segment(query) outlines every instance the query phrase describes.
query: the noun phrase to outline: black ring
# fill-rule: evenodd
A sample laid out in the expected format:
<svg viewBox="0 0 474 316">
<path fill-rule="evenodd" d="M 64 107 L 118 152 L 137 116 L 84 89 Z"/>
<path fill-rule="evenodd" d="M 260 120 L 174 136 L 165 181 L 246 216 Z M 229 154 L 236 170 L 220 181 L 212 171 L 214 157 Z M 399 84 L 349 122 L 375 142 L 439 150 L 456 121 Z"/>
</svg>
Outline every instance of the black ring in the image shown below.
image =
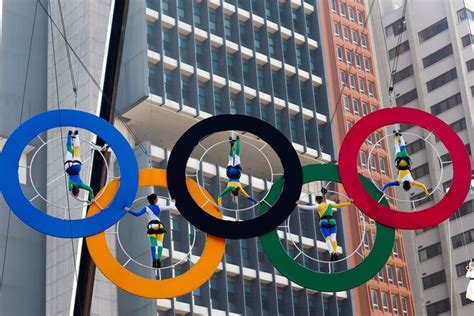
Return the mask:
<svg viewBox="0 0 474 316">
<path fill-rule="evenodd" d="M 167 179 L 168 187 L 171 197 L 176 200 L 176 205 L 180 212 L 189 222 L 202 231 L 215 236 L 232 239 L 244 239 L 263 235 L 277 228 L 292 212 L 301 193 L 303 178 L 301 165 L 297 154 L 292 145 L 281 132 L 266 122 L 253 117 L 241 115 L 217 115 L 201 121 L 190 128 L 183 134 L 172 149 L 167 168 Z M 231 130 L 237 130 L 249 132 L 258 136 L 273 148 L 282 163 L 285 179 L 282 191 L 277 201 L 265 214 L 250 220 L 236 222 L 217 219 L 201 209 L 190 195 L 186 185 L 186 166 L 189 158 L 194 149 L 203 138 L 213 133 Z"/>
</svg>

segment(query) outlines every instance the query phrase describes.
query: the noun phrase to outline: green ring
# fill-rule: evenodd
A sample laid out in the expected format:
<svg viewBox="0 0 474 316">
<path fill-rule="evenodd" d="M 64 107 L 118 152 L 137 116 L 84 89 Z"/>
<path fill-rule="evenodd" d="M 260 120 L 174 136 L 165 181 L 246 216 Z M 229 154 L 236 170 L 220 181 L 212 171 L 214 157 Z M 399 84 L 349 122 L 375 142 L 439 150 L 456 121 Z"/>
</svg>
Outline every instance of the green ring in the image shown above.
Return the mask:
<svg viewBox="0 0 474 316">
<path fill-rule="evenodd" d="M 349 290 L 358 286 L 366 282 L 375 276 L 382 268 L 390 257 L 395 239 L 395 229 L 377 223 L 377 229 L 376 240 L 372 250 L 365 260 L 352 269 L 341 272 L 333 273 L 325 273 L 313 271 L 304 267 L 292 259 L 284 249 L 279 239 L 278 234 L 276 229 L 264 235 L 260 236 L 260 241 L 264 252 L 272 264 L 279 272 L 290 280 L 305 288 L 326 292 L 335 292 Z M 315 164 L 303 167 L 303 182 L 304 184 L 314 181 L 323 180 L 341 183 L 339 175 L 338 166 L 333 164 Z M 271 188 L 265 203 L 261 204 L 260 211 L 260 215 L 268 211 L 269 208 L 267 204 L 272 205 L 280 195 L 284 181 L 284 177 L 281 177 Z M 360 175 L 361 180 L 365 188 L 372 197 L 378 200 L 382 197 L 381 193 L 370 180 Z M 385 198 L 381 201 L 385 206 L 389 206 Z"/>
</svg>

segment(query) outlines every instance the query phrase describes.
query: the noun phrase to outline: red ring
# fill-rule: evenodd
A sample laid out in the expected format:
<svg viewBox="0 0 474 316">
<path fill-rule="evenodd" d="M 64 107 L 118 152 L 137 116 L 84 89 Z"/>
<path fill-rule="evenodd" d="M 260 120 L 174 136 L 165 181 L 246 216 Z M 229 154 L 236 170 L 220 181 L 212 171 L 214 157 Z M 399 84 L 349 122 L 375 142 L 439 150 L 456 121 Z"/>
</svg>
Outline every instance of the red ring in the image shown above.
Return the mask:
<svg viewBox="0 0 474 316">
<path fill-rule="evenodd" d="M 351 197 L 356 205 L 361 211 L 374 220 L 387 226 L 400 229 L 420 229 L 430 227 L 438 224 L 446 219 L 456 211 L 464 201 L 469 191 L 471 179 L 471 165 L 468 153 L 463 142 L 450 126 L 435 116 L 417 109 L 402 107 L 383 109 L 372 113 L 363 118 L 352 127 L 344 139 L 339 153 L 339 169 L 341 181 L 347 194 Z M 423 210 L 409 213 L 391 209 L 377 202 L 365 191 L 359 176 L 357 168 L 357 160 L 360 148 L 370 134 L 376 129 L 395 123 L 401 123 L 417 125 L 434 133 L 446 147 L 450 154 L 453 165 L 453 179 L 450 189 L 443 199 L 433 206 Z"/>
</svg>

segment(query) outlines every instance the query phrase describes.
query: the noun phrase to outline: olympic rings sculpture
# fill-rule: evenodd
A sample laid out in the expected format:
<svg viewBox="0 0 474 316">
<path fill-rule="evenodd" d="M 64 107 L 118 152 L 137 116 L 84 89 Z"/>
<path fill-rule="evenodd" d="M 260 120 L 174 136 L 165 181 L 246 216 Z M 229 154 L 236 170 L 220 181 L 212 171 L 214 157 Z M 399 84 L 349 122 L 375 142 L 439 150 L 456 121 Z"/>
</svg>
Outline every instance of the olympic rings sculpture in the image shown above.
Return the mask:
<svg viewBox="0 0 474 316">
<path fill-rule="evenodd" d="M 417 229 L 435 225 L 447 218 L 460 206 L 469 192 L 470 178 L 470 160 L 466 149 L 456 133 L 446 124 L 434 116 L 422 111 L 405 108 L 395 108 L 374 112 L 361 119 L 348 133 L 341 147 L 339 166 L 331 164 L 320 164 L 301 167 L 298 157 L 291 144 L 281 132 L 265 122 L 252 117 L 237 115 L 221 115 L 212 117 L 195 124 L 179 139 L 170 156 L 167 170 L 150 169 L 138 170 L 138 165 L 132 150 L 123 136 L 109 123 L 91 114 L 74 110 L 57 110 L 39 114 L 20 125 L 8 139 L 0 155 L 0 190 L 14 214 L 30 227 L 47 235 L 63 238 L 78 238 L 85 237 L 92 259 L 108 279 L 122 289 L 136 295 L 151 298 L 171 298 L 191 292 L 209 279 L 221 261 L 225 250 L 225 238 L 237 239 L 259 236 L 265 253 L 273 265 L 290 280 L 304 287 L 320 291 L 342 291 L 351 289 L 369 280 L 382 268 L 390 255 L 394 239 L 394 228 Z M 64 220 L 50 216 L 33 206 L 22 192 L 18 175 L 19 161 L 24 148 L 37 136 L 46 130 L 65 126 L 79 127 L 91 131 L 108 143 L 116 155 L 119 165 L 121 178 L 110 182 L 99 193 L 98 203 L 107 207 L 100 209 L 94 204 L 90 206 L 87 218 L 77 220 Z M 359 209 L 377 222 L 377 238 L 370 255 L 356 267 L 347 271 L 335 273 L 322 273 L 308 270 L 291 259 L 281 245 L 276 229 L 292 212 L 300 195 L 303 184 L 320 180 L 340 182 Z M 435 134 L 446 146 L 452 157 L 454 173 L 453 185 L 442 201 L 435 207 L 412 213 L 403 213 L 390 209 L 383 195 L 369 180 L 358 173 L 356 159 L 360 145 L 373 130 L 394 123 L 404 123 L 418 125 Z M 206 243 L 201 257 L 189 271 L 174 278 L 162 280 L 151 280 L 135 275 L 120 265 L 107 248 L 104 231 L 119 221 L 125 213 L 124 207 L 132 205 L 138 188 L 146 186 L 156 186 L 168 189 L 182 215 L 193 225 L 208 234 Z M 250 132 L 261 138 L 275 150 L 283 165 L 284 175 L 275 182 L 260 209 L 258 218 L 241 222 L 231 222 L 223 220 L 218 208 L 212 203 L 203 203 L 207 200 L 213 201 L 211 196 L 185 175 L 186 163 L 195 146 L 209 134 L 227 130 L 240 130 Z"/>
</svg>

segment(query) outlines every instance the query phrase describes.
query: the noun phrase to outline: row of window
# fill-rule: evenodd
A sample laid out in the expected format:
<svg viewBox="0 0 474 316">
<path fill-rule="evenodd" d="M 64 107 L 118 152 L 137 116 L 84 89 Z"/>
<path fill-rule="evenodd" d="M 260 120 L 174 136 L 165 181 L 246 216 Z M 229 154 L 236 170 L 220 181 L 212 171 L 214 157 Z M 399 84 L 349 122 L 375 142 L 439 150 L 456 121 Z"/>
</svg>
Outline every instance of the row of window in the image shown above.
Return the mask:
<svg viewBox="0 0 474 316">
<path fill-rule="evenodd" d="M 208 71 L 210 67 L 205 57 L 206 53 L 212 53 L 213 71 L 222 76 L 225 62 L 221 59 L 224 52 L 223 47 L 218 47 L 210 46 L 208 42 L 195 39 L 190 35 L 178 34 L 176 28 L 168 29 L 163 27 L 163 47 L 165 55 L 172 57 L 176 57 L 178 48 L 180 53 L 182 62 L 191 63 L 193 57 L 193 45 L 195 42 L 195 51 L 196 61 L 199 67 Z M 314 51 L 306 49 L 306 45 L 293 45 L 291 40 L 281 38 L 275 34 L 264 32 L 269 36 L 265 39 L 261 32 L 255 32 L 254 42 L 256 50 L 283 61 L 286 63 L 308 71 L 314 73 L 316 69 L 314 62 L 315 55 Z M 158 51 L 158 44 L 160 28 L 158 23 L 147 22 L 148 30 L 148 45 L 151 50 Z M 234 62 L 236 54 L 228 54 L 229 63 Z M 242 63 L 249 63 L 252 61 L 243 59 Z M 281 54 L 277 48 L 281 43 Z M 266 40 L 266 45 L 262 45 L 262 40 Z M 245 43 L 241 43 L 245 46 L 252 46 Z"/>
<path fill-rule="evenodd" d="M 470 230 L 466 231 L 459 234 L 451 237 L 452 245 L 454 250 L 455 249 L 464 246 L 470 243 L 474 242 L 474 228 Z"/>
<path fill-rule="evenodd" d="M 474 12 L 470 10 L 467 8 L 463 8 L 457 11 L 458 21 L 459 22 L 460 22 L 467 19 L 470 21 L 474 21 Z"/>
<path fill-rule="evenodd" d="M 382 308 L 384 312 L 390 312 L 394 314 L 400 314 L 404 316 L 409 316 L 408 303 L 408 299 L 402 296 L 400 297 L 394 294 L 390 294 L 390 303 L 389 300 L 389 293 L 372 289 L 371 290 L 372 309 L 377 310 L 382 310 Z M 401 306 L 401 311 L 399 311 L 399 306 Z M 401 304 L 398 303 L 400 299 Z"/>
<path fill-rule="evenodd" d="M 446 274 L 444 270 L 442 270 L 423 277 L 422 279 L 423 289 L 426 290 L 440 284 L 442 284 L 446 282 Z"/>
<path fill-rule="evenodd" d="M 424 68 L 426 68 L 447 57 L 453 54 L 453 49 L 451 44 L 449 44 L 427 56 L 422 59 Z"/>
<path fill-rule="evenodd" d="M 334 33 L 336 37 L 342 37 L 346 41 L 352 41 L 353 44 L 358 46 L 360 45 L 363 49 L 368 49 L 368 37 L 365 33 L 361 33 L 357 30 L 352 30 L 347 26 L 342 25 L 342 33 L 340 23 L 334 21 L 333 23 Z"/>
<path fill-rule="evenodd" d="M 402 33 L 406 30 L 406 24 L 405 17 L 402 17 L 385 28 L 385 33 L 387 37 L 392 36 L 396 36 Z"/>
<path fill-rule="evenodd" d="M 365 16 L 364 12 L 357 10 L 356 8 L 346 4 L 342 2 L 340 2 L 338 6 L 338 0 L 331 0 L 331 11 L 337 14 L 340 14 L 340 16 L 345 18 L 347 17 L 350 21 L 355 22 L 357 16 L 357 22 L 360 26 L 364 26 L 365 22 Z"/>
<path fill-rule="evenodd" d="M 343 97 L 344 110 L 358 116 L 365 116 L 372 112 L 373 112 L 377 111 L 377 107 L 373 105 L 372 104 L 369 108 L 369 104 L 365 102 L 362 102 L 362 107 L 360 101 L 360 100 L 354 98 L 353 97 L 352 102 L 350 96 L 344 94 Z"/>
<path fill-rule="evenodd" d="M 395 267 L 396 275 L 396 280 L 393 269 L 394 267 L 391 265 L 386 265 L 386 268 L 379 271 L 377 275 L 373 277 L 376 280 L 394 285 L 396 284 L 401 287 L 406 287 L 404 272 L 403 268 L 397 267 Z M 384 272 L 385 269 L 385 273 Z"/>
<path fill-rule="evenodd" d="M 426 84 L 428 92 L 430 92 L 456 79 L 457 79 L 457 75 L 456 68 L 452 68 L 452 69 L 427 82 Z"/>
<path fill-rule="evenodd" d="M 370 157 L 370 161 L 369 161 L 367 152 L 363 151 L 359 151 L 359 159 L 360 165 L 364 171 L 369 169 L 369 163 L 370 165 L 370 171 L 373 172 L 379 173 L 383 175 L 387 174 L 387 168 L 386 159 L 385 157 L 381 157 L 377 158 L 377 156 L 373 154 Z"/>
<path fill-rule="evenodd" d="M 359 77 L 354 74 L 350 73 L 348 75 L 347 71 L 341 70 L 340 71 L 340 75 L 341 85 L 344 87 L 349 87 L 354 90 L 358 90 L 359 92 L 363 94 L 367 94 L 372 97 L 376 97 L 376 93 L 375 86 L 374 82 L 370 81 L 366 81 L 366 79 L 362 77 Z M 356 81 L 356 77 L 358 77 L 357 79 Z"/>
<path fill-rule="evenodd" d="M 440 301 L 429 304 L 426 305 L 426 309 L 427 315 L 439 315 L 447 312 L 451 310 L 449 297 Z"/>
<path fill-rule="evenodd" d="M 448 29 L 448 25 L 447 18 L 443 18 L 426 28 L 419 32 L 418 33 L 419 42 L 421 43 L 425 41 Z"/>
<path fill-rule="evenodd" d="M 344 62 L 349 65 L 354 65 L 359 69 L 364 69 L 368 73 L 372 73 L 372 70 L 371 61 L 369 57 L 362 57 L 362 55 L 357 53 L 354 53 L 353 50 L 347 48 L 345 49 L 341 46 L 337 45 L 336 48 L 337 57 L 338 61 L 343 62 Z M 363 60 L 363 65 L 362 62 L 362 58 Z"/>
</svg>

